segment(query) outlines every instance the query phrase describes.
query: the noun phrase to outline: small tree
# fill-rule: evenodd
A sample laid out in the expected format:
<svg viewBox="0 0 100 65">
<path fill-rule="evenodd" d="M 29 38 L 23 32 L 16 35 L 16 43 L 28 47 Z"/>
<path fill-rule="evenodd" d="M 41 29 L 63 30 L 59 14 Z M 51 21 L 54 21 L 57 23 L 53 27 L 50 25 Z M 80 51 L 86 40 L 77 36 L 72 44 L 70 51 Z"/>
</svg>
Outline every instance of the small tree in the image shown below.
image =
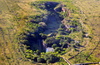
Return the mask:
<svg viewBox="0 0 100 65">
<path fill-rule="evenodd" d="M 45 62 L 49 63 L 53 63 L 58 61 L 59 59 L 59 57 L 58 57 L 53 54 L 47 54 L 49 55 L 45 55 L 44 59 L 45 57 L 45 60 L 48 60 Z"/>
<path fill-rule="evenodd" d="M 40 33 L 40 34 L 42 38 L 42 39 L 46 39 L 47 37 L 47 35 L 42 33 Z"/>
<path fill-rule="evenodd" d="M 56 47 L 55 50 L 56 52 L 62 49 L 60 47 Z"/>
<path fill-rule="evenodd" d="M 37 62 L 37 57 L 35 56 L 33 56 L 32 59 L 34 62 Z"/>
<path fill-rule="evenodd" d="M 60 48 L 67 48 L 67 44 L 68 45 L 66 41 L 65 41 L 61 43 L 60 43 L 62 47 Z"/>
<path fill-rule="evenodd" d="M 35 54 L 40 55 L 40 51 L 38 49 L 37 51 L 36 49 Z"/>
<path fill-rule="evenodd" d="M 38 57 L 37 60 L 38 63 L 45 63 L 46 61 L 42 58 Z"/>
<path fill-rule="evenodd" d="M 57 47 L 57 44 L 53 44 L 52 47 L 55 48 Z"/>
<path fill-rule="evenodd" d="M 51 38 L 47 38 L 45 41 L 47 45 L 47 47 L 51 47 L 53 43 L 56 43 L 56 39 L 53 37 L 49 37 Z"/>
</svg>

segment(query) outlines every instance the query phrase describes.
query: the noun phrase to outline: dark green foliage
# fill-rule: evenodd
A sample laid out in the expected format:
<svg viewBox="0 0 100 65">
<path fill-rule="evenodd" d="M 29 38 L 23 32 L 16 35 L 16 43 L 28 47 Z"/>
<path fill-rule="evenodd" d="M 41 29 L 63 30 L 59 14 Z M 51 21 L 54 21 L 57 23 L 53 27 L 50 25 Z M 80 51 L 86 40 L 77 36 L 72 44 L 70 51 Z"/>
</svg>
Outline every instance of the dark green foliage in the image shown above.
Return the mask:
<svg viewBox="0 0 100 65">
<path fill-rule="evenodd" d="M 69 37 L 61 37 L 61 39 L 69 43 L 72 41 L 74 40 Z"/>
<path fill-rule="evenodd" d="M 61 35 L 66 35 L 69 34 L 65 31 L 59 31 L 58 34 Z"/>
<path fill-rule="evenodd" d="M 67 35 L 68 33 L 66 31 L 65 25 L 61 24 L 59 29 L 58 30 L 58 34 L 61 35 Z"/>
<path fill-rule="evenodd" d="M 36 55 L 40 55 L 40 52 L 41 51 L 37 50 L 34 52 Z"/>
<path fill-rule="evenodd" d="M 62 24 L 61 23 L 60 28 L 65 28 L 65 26 L 66 25 Z"/>
<path fill-rule="evenodd" d="M 45 63 L 47 62 L 43 59 L 45 58 L 42 58 L 38 57 L 37 60 L 38 63 Z"/>
<path fill-rule="evenodd" d="M 69 29 L 71 33 L 72 33 L 76 31 L 76 28 L 72 27 L 70 28 Z"/>
<path fill-rule="evenodd" d="M 26 58 L 31 59 L 32 59 L 33 56 L 31 55 L 34 54 L 32 50 L 26 50 Z"/>
<path fill-rule="evenodd" d="M 57 52 L 63 50 L 59 47 L 56 47 L 55 50 Z"/>
<path fill-rule="evenodd" d="M 63 18 L 63 19 L 67 17 L 67 12 L 61 12 L 59 13 L 60 15 L 59 16 Z"/>
<path fill-rule="evenodd" d="M 44 16 L 40 15 L 32 15 L 28 17 L 32 19 L 32 20 L 29 21 L 33 23 L 38 23 L 42 21 L 43 18 L 42 17 Z"/>
<path fill-rule="evenodd" d="M 37 35 L 30 36 L 34 38 L 31 39 L 35 39 L 33 40 L 37 42 L 35 44 L 34 48 L 36 48 L 35 46 L 38 45 L 39 41 L 38 43 L 38 40 L 42 40 L 41 43 L 42 45 L 43 41 L 42 43 L 43 40 L 45 42 L 47 47 L 53 47 L 55 51 L 55 54 L 57 51 L 57 55 L 59 54 L 61 55 L 65 53 L 66 53 L 66 48 L 73 46 L 71 47 L 75 48 L 79 47 L 81 45 L 75 45 L 74 40 L 69 37 L 63 35 L 69 35 L 71 33 L 73 33 L 77 31 L 81 30 L 81 26 L 78 20 L 72 19 L 74 20 L 70 20 L 66 23 L 70 26 L 67 30 L 67 27 L 65 27 L 65 24 L 61 24 L 58 29 L 54 36 L 52 36 L 50 36 L 50 37 L 45 34 L 42 33 L 46 30 L 47 24 L 44 22 L 42 22 L 43 18 L 44 18 L 42 14 L 40 15 L 30 16 L 28 17 L 32 19 L 30 22 L 35 24 L 39 26 L 35 26 L 39 28 L 34 28 L 38 30 L 36 32 L 39 34 Z M 35 50 L 33 54 L 31 53 L 30 53 L 26 56 L 28 59 L 32 59 L 34 62 L 43 63 L 53 63 L 59 61 L 59 57 L 54 54 L 43 53 L 36 49 L 35 49 L 36 51 Z M 37 7 L 35 8 L 38 8 L 44 10 L 48 10 L 49 14 L 51 12 L 49 11 L 54 11 L 54 7 L 55 9 L 56 5 L 50 5 L 56 2 L 47 2 L 41 1 L 39 2 L 35 2 L 30 5 Z M 67 17 L 67 13 L 69 12 L 60 12 L 56 14 L 59 14 L 60 17 L 61 15 L 62 20 Z M 56 38 L 55 36 L 58 35 L 60 36 L 59 37 Z M 51 15 L 55 14 L 55 12 L 51 14 L 49 15 Z M 73 9 L 70 11 L 75 12 Z M 74 50 L 78 51 L 76 49 Z M 59 35 L 61 35 L 63 36 L 61 36 Z"/>
<path fill-rule="evenodd" d="M 34 30 L 38 28 L 40 26 L 38 24 L 34 24 L 30 22 L 27 22 L 26 25 L 29 29 L 25 31 L 29 31 L 33 29 L 34 29 Z"/>
<path fill-rule="evenodd" d="M 55 48 L 57 47 L 57 44 L 53 44 L 52 47 Z"/>
<path fill-rule="evenodd" d="M 42 33 L 40 33 L 41 36 L 44 41 L 47 37 L 47 35 Z"/>
<path fill-rule="evenodd" d="M 39 58 L 37 56 L 33 56 L 32 58 L 31 56 L 31 60 L 34 62 L 37 62 L 37 58 Z"/>
<path fill-rule="evenodd" d="M 72 26 L 77 26 L 81 24 L 76 20 L 72 20 L 74 21 L 70 22 Z"/>
<path fill-rule="evenodd" d="M 60 43 L 62 48 L 67 48 L 68 46 L 68 42 L 66 41 L 62 41 L 64 42 Z"/>
<path fill-rule="evenodd" d="M 56 39 L 53 37 L 49 37 L 51 38 L 47 38 L 45 41 L 47 45 L 47 47 L 51 47 L 52 45 L 52 44 L 56 43 L 57 45 L 59 42 L 60 41 Z"/>
<path fill-rule="evenodd" d="M 26 58 L 29 59 L 30 59 L 34 62 L 43 63 L 47 63 L 45 62 L 49 63 L 53 63 L 59 61 L 59 58 L 56 53 L 47 53 L 41 52 L 41 55 L 40 52 L 38 50 L 33 52 L 32 50 L 26 50 Z"/>
<path fill-rule="evenodd" d="M 47 63 L 53 63 L 59 61 L 59 57 L 54 56 L 56 55 L 50 54 L 45 56 L 45 60 L 47 60 Z"/>
<path fill-rule="evenodd" d="M 82 27 L 79 21 L 80 20 L 73 19 L 75 20 L 70 20 L 69 24 L 70 26 L 69 30 L 71 34 L 72 33 L 82 31 Z"/>
</svg>

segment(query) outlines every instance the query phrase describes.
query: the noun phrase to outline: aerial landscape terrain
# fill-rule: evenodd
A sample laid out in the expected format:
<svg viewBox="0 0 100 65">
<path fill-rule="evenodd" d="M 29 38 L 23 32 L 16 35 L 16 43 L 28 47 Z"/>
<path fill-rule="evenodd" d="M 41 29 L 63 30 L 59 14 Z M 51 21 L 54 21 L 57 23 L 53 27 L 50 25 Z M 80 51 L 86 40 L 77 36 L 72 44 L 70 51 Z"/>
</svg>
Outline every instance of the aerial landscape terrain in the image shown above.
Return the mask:
<svg viewBox="0 0 100 65">
<path fill-rule="evenodd" d="M 0 0 L 0 65 L 100 65 L 100 0 Z"/>
</svg>

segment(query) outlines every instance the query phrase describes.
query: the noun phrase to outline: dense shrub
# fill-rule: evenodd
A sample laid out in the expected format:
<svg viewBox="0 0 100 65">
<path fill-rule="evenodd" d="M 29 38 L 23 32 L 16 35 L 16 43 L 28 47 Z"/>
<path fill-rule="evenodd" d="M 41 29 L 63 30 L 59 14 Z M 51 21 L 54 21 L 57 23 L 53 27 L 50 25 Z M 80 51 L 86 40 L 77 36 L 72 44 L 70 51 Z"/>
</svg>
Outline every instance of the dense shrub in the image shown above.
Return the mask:
<svg viewBox="0 0 100 65">
<path fill-rule="evenodd" d="M 49 55 L 45 55 L 45 59 L 47 62 L 48 63 L 53 63 L 59 61 L 59 57 L 56 56 L 52 54 L 47 54 Z"/>
<path fill-rule="evenodd" d="M 55 43 L 58 44 L 59 42 L 59 40 L 58 40 L 53 37 L 50 37 L 45 40 L 45 41 L 47 45 L 47 47 L 53 47 L 51 46 Z"/>
<path fill-rule="evenodd" d="M 57 51 L 61 51 L 62 49 L 60 47 L 56 47 L 55 49 L 56 53 Z"/>
<path fill-rule="evenodd" d="M 28 17 L 33 20 L 29 21 L 33 23 L 38 23 L 42 21 L 43 17 L 42 15 L 32 15 Z"/>
<path fill-rule="evenodd" d="M 38 50 L 37 50 L 33 52 L 37 55 L 40 55 L 41 52 Z"/>
<path fill-rule="evenodd" d="M 42 33 L 40 33 L 41 36 L 44 41 L 47 37 L 47 35 Z"/>
<path fill-rule="evenodd" d="M 61 43 L 60 43 L 62 48 L 67 48 L 68 47 L 68 43 L 69 42 L 65 41 Z"/>
<path fill-rule="evenodd" d="M 53 44 L 52 47 L 55 48 L 57 47 L 57 44 Z"/>
<path fill-rule="evenodd" d="M 45 58 L 42 58 L 38 57 L 37 60 L 38 63 L 45 63 L 47 62 L 43 59 Z"/>
</svg>

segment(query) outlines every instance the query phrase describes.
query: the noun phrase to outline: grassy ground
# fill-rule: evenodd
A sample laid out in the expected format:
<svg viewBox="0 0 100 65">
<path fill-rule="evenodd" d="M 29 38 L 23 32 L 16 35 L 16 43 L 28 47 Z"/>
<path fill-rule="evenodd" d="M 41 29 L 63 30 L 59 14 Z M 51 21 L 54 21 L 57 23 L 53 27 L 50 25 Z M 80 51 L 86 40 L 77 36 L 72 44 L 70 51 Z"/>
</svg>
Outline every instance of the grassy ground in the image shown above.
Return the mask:
<svg viewBox="0 0 100 65">
<path fill-rule="evenodd" d="M 0 27 L 1 28 L 0 31 L 0 61 L 1 65 L 12 65 L 10 64 L 15 65 L 15 64 L 19 65 L 36 65 L 26 61 L 25 62 L 21 61 L 20 62 L 18 57 L 17 59 L 17 56 L 21 57 L 23 55 L 23 51 L 22 53 L 19 53 L 19 48 L 18 50 L 19 46 L 17 45 L 18 44 L 12 41 L 16 39 L 13 39 L 16 33 L 20 33 L 25 31 L 22 30 L 26 27 L 24 25 L 26 20 L 24 18 L 25 16 L 34 15 L 40 14 L 40 12 L 36 12 L 38 11 L 34 8 L 31 8 L 31 6 L 29 4 L 34 1 L 53 1 L 55 0 L 0 0 Z M 100 30 L 99 31 L 100 25 L 100 0 L 74 0 L 73 3 L 75 5 L 80 9 L 80 14 L 72 14 L 75 16 L 80 18 L 80 21 L 83 26 L 84 31 L 88 33 L 92 38 L 91 39 L 89 38 L 84 38 L 83 41 L 82 45 L 85 47 L 80 48 L 79 51 L 76 51 L 72 49 L 73 50 L 69 50 L 71 51 L 67 53 L 62 57 L 68 58 L 67 59 L 75 55 L 76 55 L 76 57 L 72 59 L 69 60 L 74 64 L 74 63 L 87 62 L 99 62 L 100 60 Z M 21 18 L 19 22 L 12 19 L 16 16 Z M 57 0 L 54 1 L 58 2 L 62 2 L 58 0 Z M 8 58 L 10 57 L 14 58 L 13 59 Z M 53 64 L 56 65 L 60 63 L 58 63 Z M 65 3 L 64 3 L 64 4 L 68 5 Z M 68 4 L 69 6 L 71 5 L 69 4 Z M 45 11 L 40 11 L 43 12 Z M 2 32 L 2 30 L 3 28 L 3 30 Z M 87 56 L 87 60 L 86 58 Z M 10 59 L 10 61 L 8 60 Z M 19 64 L 18 63 L 19 61 Z"/>
<path fill-rule="evenodd" d="M 83 30 L 90 36 L 93 38 L 89 39 L 91 38 L 84 38 L 83 41 L 82 45 L 85 47 L 79 49 L 81 50 L 79 51 L 83 50 L 85 51 L 82 51 L 79 55 L 78 53 L 80 52 L 73 51 L 73 50 L 66 54 L 65 55 L 64 57 L 71 58 L 67 55 L 69 54 L 73 56 L 76 55 L 78 55 L 74 58 L 69 60 L 73 63 L 77 63 L 84 62 L 82 63 L 89 62 L 99 62 L 100 60 L 100 50 L 99 52 L 100 48 L 100 29 L 99 31 L 100 25 L 100 1 L 98 0 L 74 0 L 73 2 L 80 10 L 80 15 L 79 13 L 80 17 L 80 21 L 83 26 Z M 78 60 L 79 59 L 81 60 Z"/>
<path fill-rule="evenodd" d="M 20 46 L 18 44 L 18 40 L 15 39 L 16 34 L 20 32 L 22 32 L 22 31 L 24 27 L 24 23 L 25 25 L 24 21 L 25 21 L 23 18 L 23 22 L 21 19 L 19 24 L 21 24 L 19 25 L 18 25 L 18 21 L 15 20 L 14 17 L 17 16 L 15 17 L 20 16 L 22 18 L 25 16 L 27 16 L 32 10 L 31 11 L 30 10 L 30 7 L 27 5 L 30 3 L 25 0 L 25 3 L 22 3 L 22 1 L 19 2 L 18 0 L 0 0 L 0 65 L 17 65 L 15 64 L 19 65 L 23 65 L 21 64 L 28 65 L 32 65 L 32 63 L 25 61 L 25 62 L 21 60 L 23 59 L 18 60 L 20 59 L 17 57 L 23 58 L 24 61 L 25 59 L 25 58 L 22 51 L 20 52 L 19 53 L 19 48 Z M 27 6 L 25 10 L 23 10 L 25 7 L 22 8 L 18 6 L 22 6 L 18 4 L 23 4 L 21 5 L 25 4 Z M 30 12 L 28 13 L 25 11 L 28 11 L 29 10 Z M 19 26 L 21 25 L 22 25 L 23 26 Z M 28 9 L 27 8 L 28 6 Z"/>
<path fill-rule="evenodd" d="M 90 0 L 86 1 L 88 0 L 81 1 L 83 0 L 77 1 L 75 0 L 75 5 L 79 7 L 81 11 L 85 12 L 82 14 L 80 14 L 82 18 L 82 22 L 86 24 L 83 25 L 86 25 L 88 28 L 89 29 L 85 28 L 89 31 L 87 31 L 92 38 L 92 39 L 89 44 L 89 41 L 86 47 L 87 50 L 85 51 L 90 51 L 90 52 L 93 50 L 90 50 L 96 47 L 96 49 L 92 52 L 94 53 L 89 56 L 92 56 L 92 60 L 96 62 L 100 60 L 99 57 L 100 59 L 100 54 L 99 56 L 100 52 L 99 53 L 100 48 L 99 50 L 100 44 L 100 29 L 99 31 L 100 25 L 100 1 L 98 0 Z M 97 47 L 97 43 L 99 43 L 98 45 Z M 99 60 L 96 60 L 97 59 Z"/>
</svg>

